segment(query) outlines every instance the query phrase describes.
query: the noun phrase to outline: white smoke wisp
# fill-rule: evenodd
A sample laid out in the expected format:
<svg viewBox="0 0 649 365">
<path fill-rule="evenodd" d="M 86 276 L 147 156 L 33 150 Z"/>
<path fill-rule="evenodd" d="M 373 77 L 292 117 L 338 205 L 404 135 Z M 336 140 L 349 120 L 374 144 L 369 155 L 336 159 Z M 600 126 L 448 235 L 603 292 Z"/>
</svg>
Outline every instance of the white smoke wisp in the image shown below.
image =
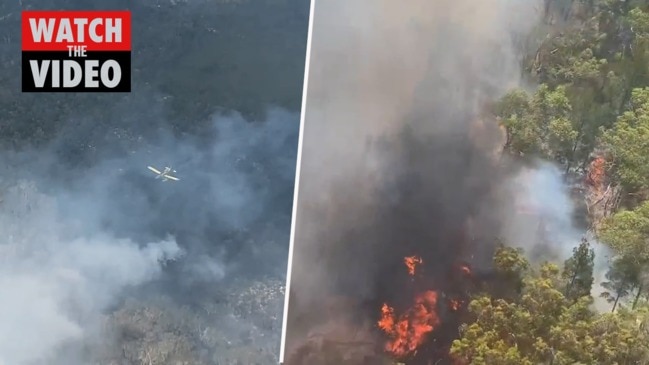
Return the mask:
<svg viewBox="0 0 649 365">
<path fill-rule="evenodd" d="M 523 167 L 520 172 L 509 181 L 508 189 L 514 192 L 514 205 L 503 220 L 504 224 L 504 237 L 508 243 L 523 248 L 532 259 L 551 260 L 561 263 L 570 257 L 583 238 L 587 238 L 595 254 L 595 260 L 593 273 L 594 281 L 591 294 L 595 300 L 595 307 L 601 309 L 606 307 L 605 301 L 600 298 L 600 294 L 605 290 L 600 285 L 605 279 L 610 254 L 609 250 L 604 244 L 600 243 L 587 227 L 580 227 L 575 221 L 577 206 L 570 192 L 570 186 L 566 183 L 561 170 L 557 165 L 546 161 L 540 161 L 530 167 Z"/>
<path fill-rule="evenodd" d="M 59 219 L 57 199 L 38 191 L 35 185 L 24 181 L 4 192 L 0 208 L 0 223 L 2 235 L 0 241 L 0 363 L 22 365 L 48 361 L 60 347 L 71 341 L 87 336 L 93 325 L 99 325 L 100 314 L 110 306 L 122 289 L 143 283 L 158 276 L 165 262 L 179 257 L 181 251 L 173 239 L 150 243 L 142 248 L 128 239 L 117 239 L 107 234 L 87 236 L 79 235 L 72 226 Z"/>
<path fill-rule="evenodd" d="M 514 192 L 514 207 L 507 212 L 506 222 L 504 235 L 507 241 L 523 248 L 528 252 L 534 251 L 538 244 L 543 244 L 559 258 L 566 258 L 571 255 L 573 247 L 577 246 L 586 232 L 575 227 L 573 220 L 575 209 L 574 203 L 569 194 L 568 188 L 563 181 L 562 174 L 557 166 L 548 162 L 540 162 L 531 167 L 523 167 L 519 173 L 511 178 L 509 189 Z M 542 238 L 544 242 L 539 242 Z"/>
</svg>

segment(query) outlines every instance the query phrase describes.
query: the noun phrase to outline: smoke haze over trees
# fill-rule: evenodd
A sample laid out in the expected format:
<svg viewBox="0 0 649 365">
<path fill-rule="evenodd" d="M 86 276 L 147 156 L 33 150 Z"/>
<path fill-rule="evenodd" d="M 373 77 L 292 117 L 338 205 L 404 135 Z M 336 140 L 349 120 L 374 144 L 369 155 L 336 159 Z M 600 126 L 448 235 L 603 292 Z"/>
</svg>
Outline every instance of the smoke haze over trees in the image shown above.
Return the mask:
<svg viewBox="0 0 649 365">
<path fill-rule="evenodd" d="M 519 275 L 526 284 L 519 295 L 504 299 L 486 296 L 476 298 L 470 308 L 476 322 L 468 323 L 451 352 L 468 364 L 566 364 L 583 363 L 616 364 L 626 363 L 649 364 L 648 300 L 647 287 L 649 237 L 646 223 L 647 175 L 645 159 L 649 152 L 646 136 L 648 71 L 649 4 L 645 1 L 603 1 L 545 1 L 543 22 L 539 26 L 538 48 L 529 54 L 523 64 L 526 78 L 538 87 L 531 91 L 513 90 L 501 99 L 494 110 L 507 135 L 506 151 L 522 160 L 541 157 L 562 166 L 566 180 L 578 183 L 574 198 L 586 206 L 592 243 L 584 238 L 562 269 L 552 262 Z M 606 266 L 597 268 L 594 261 L 605 254 Z M 603 306 L 600 297 L 610 304 Z M 592 244 L 601 247 L 594 251 Z"/>
<path fill-rule="evenodd" d="M 0 96 L 0 227 L 0 363 L 15 365 L 161 364 L 273 364 L 277 362 L 299 123 L 299 113 L 308 21 L 308 1 L 109 1 L 97 2 L 54 0 L 5 2 L 0 5 L 0 76 L 3 86 Z M 24 9 L 95 9 L 131 9 L 133 26 L 133 92 L 128 94 L 20 94 L 20 11 Z M 177 183 L 156 181 L 145 166 L 172 166 L 181 180 Z"/>
</svg>

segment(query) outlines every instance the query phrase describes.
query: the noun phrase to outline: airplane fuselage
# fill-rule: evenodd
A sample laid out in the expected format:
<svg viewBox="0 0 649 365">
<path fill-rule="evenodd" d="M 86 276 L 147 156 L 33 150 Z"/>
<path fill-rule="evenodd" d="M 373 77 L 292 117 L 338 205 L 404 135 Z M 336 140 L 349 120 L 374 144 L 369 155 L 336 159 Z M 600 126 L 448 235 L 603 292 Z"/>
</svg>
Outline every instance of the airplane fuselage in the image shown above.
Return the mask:
<svg viewBox="0 0 649 365">
<path fill-rule="evenodd" d="M 176 171 L 174 170 L 173 170 L 169 167 L 165 167 L 163 171 L 160 171 L 150 166 L 147 168 L 157 174 L 155 178 L 158 179 L 162 178 L 162 181 L 166 181 L 171 180 L 176 181 L 180 180 L 176 177 L 169 175 L 169 173 L 174 172 Z"/>
</svg>

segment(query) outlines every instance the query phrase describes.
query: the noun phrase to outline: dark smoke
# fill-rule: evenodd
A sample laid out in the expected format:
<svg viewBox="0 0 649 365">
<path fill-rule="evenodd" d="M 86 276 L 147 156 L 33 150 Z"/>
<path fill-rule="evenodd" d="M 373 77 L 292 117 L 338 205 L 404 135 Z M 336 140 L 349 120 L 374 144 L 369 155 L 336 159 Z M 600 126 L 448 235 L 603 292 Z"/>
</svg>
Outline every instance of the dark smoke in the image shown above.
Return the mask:
<svg viewBox="0 0 649 365">
<path fill-rule="evenodd" d="M 468 133 L 447 134 L 442 136 L 416 134 L 407 126 L 399 136 L 378 145 L 386 166 L 391 166 L 390 174 L 379 178 L 349 179 L 334 186 L 335 194 L 328 202 L 328 213 L 317 220 L 318 233 L 305 239 L 318 243 L 316 248 L 299 247 L 302 232 L 298 225 L 296 255 L 318 256 L 317 267 L 321 270 L 327 270 L 325 290 L 309 289 L 309 298 L 300 296 L 301 278 L 309 275 L 301 272 L 294 273 L 294 284 L 297 288 L 292 294 L 289 320 L 296 317 L 309 316 L 300 322 L 289 322 L 289 335 L 303 326 L 307 329 L 319 326 L 328 317 L 313 314 L 324 313 L 332 297 L 344 297 L 357 307 L 344 309 L 353 311 L 359 321 L 358 325 L 378 320 L 379 309 L 383 303 L 389 303 L 397 308 L 397 312 L 407 309 L 418 292 L 432 289 L 453 297 L 463 297 L 460 265 L 469 264 L 477 276 L 481 270 L 488 269 L 500 228 L 497 212 L 501 210 L 499 188 L 506 175 L 482 149 L 476 147 L 468 137 Z M 423 259 L 424 281 L 413 285 L 406 273 L 403 257 L 418 255 Z M 459 323 L 446 321 L 443 329 L 438 329 L 435 335 L 437 345 L 443 347 L 456 336 Z M 354 193 L 361 191 L 375 198 L 368 202 Z M 301 183 L 307 186 L 310 182 L 307 176 Z M 302 205 L 310 198 L 302 196 Z M 301 214 L 314 214 L 305 209 Z"/>
<path fill-rule="evenodd" d="M 361 1 L 316 3 L 300 184 L 285 356 L 288 365 L 316 363 L 301 356 L 307 338 L 316 337 L 345 342 L 363 340 L 374 344 L 374 353 L 380 352 L 384 339 L 376 327 L 382 303 L 393 305 L 398 311 L 411 305 L 416 291 L 431 289 L 447 295 L 464 295 L 458 267 L 467 262 L 478 276 L 487 273 L 502 225 L 503 213 L 513 203 L 507 182 L 513 173 L 496 156 L 503 138 L 494 120 L 486 119 L 484 106 L 518 81 L 520 59 L 511 37 L 525 33 L 535 21 L 533 5 L 509 0 L 474 1 L 414 1 L 407 4 L 388 1 Z M 460 322 L 440 308 L 443 325 L 429 338 L 429 352 L 421 352 L 413 365 L 443 358 Z M 423 257 L 424 280 L 414 284 L 408 279 L 402 258 L 413 255 Z M 362 364 L 358 357 L 345 363 Z M 528 15 L 526 25 L 518 20 Z"/>
</svg>

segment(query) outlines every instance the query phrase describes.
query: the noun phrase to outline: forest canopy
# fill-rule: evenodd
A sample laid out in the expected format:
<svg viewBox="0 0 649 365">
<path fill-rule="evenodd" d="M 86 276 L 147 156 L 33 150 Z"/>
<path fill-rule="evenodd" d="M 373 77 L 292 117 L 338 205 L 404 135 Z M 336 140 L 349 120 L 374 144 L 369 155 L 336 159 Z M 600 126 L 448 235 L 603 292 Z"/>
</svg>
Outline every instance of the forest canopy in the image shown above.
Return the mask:
<svg viewBox="0 0 649 365">
<path fill-rule="evenodd" d="M 469 307 L 473 320 L 462 327 L 460 338 L 453 342 L 451 353 L 461 364 L 483 365 L 554 364 L 649 364 L 649 358 L 649 149 L 649 1 L 588 0 L 545 0 L 544 22 L 531 37 L 540 47 L 523 59 L 524 77 L 535 88 L 511 90 L 494 104 L 495 117 L 506 132 L 505 153 L 521 160 L 540 158 L 562 165 L 567 181 L 578 181 L 584 188 L 580 197 L 587 204 L 589 223 L 595 239 L 611 253 L 602 292 L 594 289 L 594 249 L 585 237 L 566 262 L 530 263 L 522 250 L 502 246 L 493 258 L 497 271 L 509 273 L 508 291 L 498 295 L 481 295 L 474 298 Z M 603 299 L 610 304 L 607 310 L 595 309 L 593 301 Z"/>
</svg>

